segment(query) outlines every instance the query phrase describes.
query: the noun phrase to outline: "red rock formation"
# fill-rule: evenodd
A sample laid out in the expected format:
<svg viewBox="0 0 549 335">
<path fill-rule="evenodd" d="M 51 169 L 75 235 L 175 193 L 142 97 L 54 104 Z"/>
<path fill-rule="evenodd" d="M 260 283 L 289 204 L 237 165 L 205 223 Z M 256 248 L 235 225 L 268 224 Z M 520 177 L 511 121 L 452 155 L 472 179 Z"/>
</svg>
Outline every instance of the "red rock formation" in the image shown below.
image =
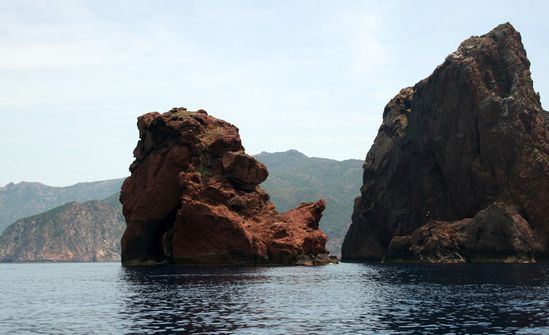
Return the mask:
<svg viewBox="0 0 549 335">
<path fill-rule="evenodd" d="M 122 262 L 127 265 L 153 264 L 171 262 L 182 264 L 320 264 L 333 261 L 325 251 L 326 235 L 317 227 L 325 206 L 324 200 L 303 204 L 287 213 L 279 214 L 265 192 L 258 185 L 267 178 L 268 172 L 264 165 L 245 153 L 240 140 L 237 128 L 231 124 L 210 116 L 204 111 L 190 112 L 183 108 L 177 108 L 163 114 L 149 113 L 138 118 L 138 124 L 140 139 L 134 152 L 135 160 L 130 167 L 131 175 L 122 186 L 121 200 L 127 228 L 122 239 Z"/>
<path fill-rule="evenodd" d="M 382 123 L 374 144 L 366 157 L 361 195 L 355 202 L 352 224 L 346 236 L 342 249 L 342 260 L 382 260 L 390 244 L 402 246 L 402 236 L 409 235 L 409 258 L 421 258 L 422 252 L 415 252 L 425 246 L 417 237 L 432 229 L 434 220 L 446 228 L 436 229 L 433 239 L 447 233 L 454 238 L 451 228 L 456 226 L 455 222 L 467 218 L 473 218 L 496 201 L 508 208 L 515 208 L 513 222 L 526 222 L 542 251 L 538 258 L 549 258 L 549 171 L 549 114 L 542 110 L 538 94 L 534 91 L 529 69 L 529 63 L 518 32 L 508 23 L 499 26 L 486 35 L 469 38 L 436 69 L 431 76 L 412 87 L 404 89 L 385 106 Z M 531 240 L 528 229 L 517 229 L 518 238 L 529 241 L 528 252 L 524 253 L 512 248 L 520 257 L 539 250 Z M 504 261 L 511 258 L 513 251 L 495 258 Z M 471 234 L 466 234 L 467 243 L 477 243 Z M 487 215 L 495 215 L 496 211 L 489 211 Z M 488 226 L 490 219 L 482 221 Z"/>
</svg>

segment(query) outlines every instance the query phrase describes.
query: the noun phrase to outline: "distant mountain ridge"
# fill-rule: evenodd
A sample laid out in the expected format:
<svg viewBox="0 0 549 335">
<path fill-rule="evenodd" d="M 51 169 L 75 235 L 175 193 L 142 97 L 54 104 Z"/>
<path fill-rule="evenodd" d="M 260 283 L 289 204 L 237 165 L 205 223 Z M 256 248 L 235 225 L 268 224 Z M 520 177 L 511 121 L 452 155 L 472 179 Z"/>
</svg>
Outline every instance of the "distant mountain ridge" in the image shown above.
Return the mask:
<svg viewBox="0 0 549 335">
<path fill-rule="evenodd" d="M 351 222 L 351 216 L 355 197 L 359 196 L 362 179 L 362 160 L 352 159 L 340 161 L 326 158 L 310 157 L 296 150 L 287 150 L 289 151 L 272 153 L 262 152 L 254 157 L 266 165 L 270 174 L 267 180 L 260 185 L 270 194 L 272 200 L 280 211 L 285 211 L 294 207 L 301 202 L 313 201 L 323 198 L 327 201 L 327 206 L 320 224 L 321 229 L 325 231 L 329 237 L 327 248 L 332 254 L 339 255 L 342 241 Z"/>
<path fill-rule="evenodd" d="M 0 188 L 0 234 L 5 230 L 7 226 L 19 219 L 35 215 L 72 201 L 81 202 L 92 200 L 103 199 L 119 191 L 124 178 L 92 182 L 84 182 L 65 187 L 57 187 L 49 186 L 36 182 L 21 182 L 16 184 L 12 183 Z"/>
<path fill-rule="evenodd" d="M 66 187 L 53 187 L 38 183 L 27 183 L 9 184 L 0 189 L 0 228 L 8 227 L 0 237 L 0 261 L 8 262 L 51 261 L 101 261 L 118 260 L 120 256 L 120 239 L 126 225 L 122 215 L 122 209 L 118 199 L 120 187 L 124 179 L 114 179 L 102 181 L 81 183 Z M 254 157 L 266 165 L 270 173 L 268 179 L 261 185 L 270 195 L 278 210 L 287 211 L 302 202 L 326 199 L 327 206 L 319 226 L 329 235 L 327 247 L 332 254 L 339 255 L 343 237 L 350 223 L 354 199 L 359 193 L 362 171 L 362 161 L 353 159 L 341 161 L 323 158 L 309 157 L 296 150 L 272 153 L 262 152 Z M 15 218 L 13 224 L 6 223 L 10 218 Z M 35 213 L 43 208 L 42 213 Z"/>
</svg>

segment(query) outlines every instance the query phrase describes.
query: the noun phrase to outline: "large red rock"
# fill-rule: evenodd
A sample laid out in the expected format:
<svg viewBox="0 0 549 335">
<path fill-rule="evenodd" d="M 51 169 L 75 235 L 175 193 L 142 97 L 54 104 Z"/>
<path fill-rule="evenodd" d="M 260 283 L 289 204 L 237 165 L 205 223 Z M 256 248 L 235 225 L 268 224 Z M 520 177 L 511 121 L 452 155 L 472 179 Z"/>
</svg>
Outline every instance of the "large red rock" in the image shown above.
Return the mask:
<svg viewBox="0 0 549 335">
<path fill-rule="evenodd" d="M 135 159 L 130 168 L 131 176 L 126 179 L 122 187 L 121 200 L 127 225 L 122 241 L 122 262 L 126 265 L 136 265 L 165 263 L 194 264 L 320 264 L 334 261 L 328 254 L 325 248 L 327 237 L 318 227 L 325 205 L 324 201 L 303 204 L 287 213 L 278 213 L 267 195 L 258 185 L 267 178 L 268 172 L 264 165 L 245 153 L 236 126 L 208 115 L 205 111 L 190 112 L 183 108 L 177 108 L 163 114 L 149 113 L 138 118 L 138 124 L 140 139 L 134 152 Z"/>
<path fill-rule="evenodd" d="M 444 231 L 452 236 L 452 222 L 474 217 L 497 201 L 513 208 L 523 227 L 526 222 L 540 248 L 529 242 L 532 259 L 549 259 L 549 148 L 549 114 L 542 109 L 539 96 L 534 90 L 527 57 L 518 32 L 508 23 L 497 27 L 486 35 L 468 38 L 430 76 L 411 87 L 404 89 L 385 106 L 382 124 L 374 143 L 366 158 L 360 198 L 356 200 L 351 224 L 342 247 L 342 259 L 350 261 L 379 260 L 385 257 L 390 244 L 401 245 L 402 236 L 408 236 L 409 241 L 417 241 L 417 236 L 430 230 L 431 222 L 446 222 Z M 500 219 L 496 211 L 488 211 L 488 217 L 481 226 Z M 485 255 L 495 261 L 512 260 L 513 252 L 501 254 L 499 258 Z M 421 253 L 412 252 L 407 259 L 420 258 Z M 418 249 L 424 242 L 412 242 L 409 246 Z M 516 250 L 517 259 L 524 259 L 524 255 Z"/>
</svg>

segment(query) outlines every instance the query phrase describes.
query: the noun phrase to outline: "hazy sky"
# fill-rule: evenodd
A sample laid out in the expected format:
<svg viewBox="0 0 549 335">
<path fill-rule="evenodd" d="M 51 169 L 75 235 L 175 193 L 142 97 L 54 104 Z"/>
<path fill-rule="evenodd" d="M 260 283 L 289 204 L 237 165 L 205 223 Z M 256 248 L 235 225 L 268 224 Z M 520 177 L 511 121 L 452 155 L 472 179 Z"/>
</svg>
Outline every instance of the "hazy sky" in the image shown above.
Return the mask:
<svg viewBox="0 0 549 335">
<path fill-rule="evenodd" d="M 412 85 L 428 75 L 467 37 L 486 33 L 498 24 L 509 21 L 520 31 L 531 62 L 535 88 L 547 102 L 549 91 L 549 34 L 548 5 L 542 1 L 141 1 L 0 1 L 0 186 L 9 182 L 36 181 L 59 186 L 80 182 L 127 176 L 138 134 L 135 124 L 137 116 L 150 111 L 164 112 L 175 106 L 207 110 L 210 114 L 238 125 L 246 151 L 252 154 L 297 149 L 308 155 L 338 159 L 364 158 L 377 132 L 384 106 L 401 88 Z"/>
</svg>

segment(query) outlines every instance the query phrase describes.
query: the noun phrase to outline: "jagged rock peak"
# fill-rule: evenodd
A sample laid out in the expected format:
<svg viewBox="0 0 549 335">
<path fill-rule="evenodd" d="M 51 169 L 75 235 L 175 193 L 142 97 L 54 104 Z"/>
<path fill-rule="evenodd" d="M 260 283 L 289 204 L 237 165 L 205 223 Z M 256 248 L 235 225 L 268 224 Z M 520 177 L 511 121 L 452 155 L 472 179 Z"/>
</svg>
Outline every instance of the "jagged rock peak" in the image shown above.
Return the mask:
<svg viewBox="0 0 549 335">
<path fill-rule="evenodd" d="M 476 78 L 479 89 L 485 90 L 502 98 L 509 97 L 520 97 L 539 101 L 539 95 L 534 92 L 530 70 L 530 63 L 523 45 L 520 33 L 516 31 L 510 23 L 505 23 L 498 26 L 485 35 L 472 37 L 462 42 L 457 51 L 447 57 L 446 63 L 455 62 L 465 64 L 464 69 L 480 76 Z"/>
</svg>

